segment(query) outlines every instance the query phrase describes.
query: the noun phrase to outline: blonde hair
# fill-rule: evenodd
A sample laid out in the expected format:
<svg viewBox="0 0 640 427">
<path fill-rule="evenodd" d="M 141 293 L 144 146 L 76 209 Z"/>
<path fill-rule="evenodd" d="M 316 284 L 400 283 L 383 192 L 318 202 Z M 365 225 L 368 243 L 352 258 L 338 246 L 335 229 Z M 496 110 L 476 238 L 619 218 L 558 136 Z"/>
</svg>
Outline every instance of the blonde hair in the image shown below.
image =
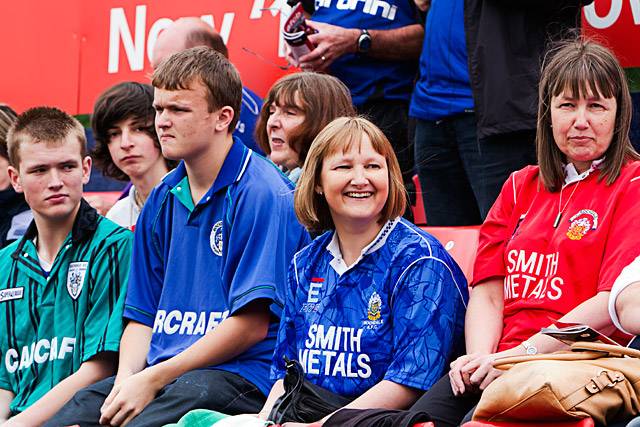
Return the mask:
<svg viewBox="0 0 640 427">
<path fill-rule="evenodd" d="M 330 122 L 317 136 L 312 143 L 303 167 L 303 172 L 297 183 L 294 199 L 294 208 L 299 221 L 311 231 L 320 232 L 335 228 L 326 199 L 315 191 L 319 182 L 324 159 L 338 151 L 345 152 L 349 151 L 354 144 L 360 144 L 364 135 L 368 137 L 374 150 L 386 158 L 389 176 L 389 193 L 379 219 L 380 224 L 402 215 L 406 207 L 406 191 L 404 187 L 400 167 L 390 142 L 381 130 L 365 118 L 359 117 L 341 117 Z"/>
</svg>

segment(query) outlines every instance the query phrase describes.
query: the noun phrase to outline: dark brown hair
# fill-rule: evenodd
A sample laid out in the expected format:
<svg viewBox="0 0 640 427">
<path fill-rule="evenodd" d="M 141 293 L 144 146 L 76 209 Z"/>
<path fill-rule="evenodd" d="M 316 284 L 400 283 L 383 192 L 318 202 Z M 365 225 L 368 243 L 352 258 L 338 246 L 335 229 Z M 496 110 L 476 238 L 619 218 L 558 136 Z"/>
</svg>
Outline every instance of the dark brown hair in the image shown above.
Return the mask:
<svg viewBox="0 0 640 427">
<path fill-rule="evenodd" d="M 354 144 L 360 144 L 364 135 L 368 137 L 375 151 L 386 158 L 389 177 L 389 193 L 377 223 L 381 224 L 388 220 L 402 215 L 405 211 L 407 198 L 400 167 L 392 146 L 387 138 L 379 128 L 365 118 L 359 117 L 341 117 L 330 122 L 317 136 L 312 143 L 300 177 L 297 183 L 294 198 L 294 208 L 299 221 L 312 232 L 321 232 L 335 228 L 325 197 L 317 193 L 316 188 L 321 180 L 321 173 L 324 159 L 337 151 L 348 152 Z"/>
<path fill-rule="evenodd" d="M 565 91 L 572 97 L 585 97 L 592 94 L 606 98 L 615 98 L 617 107 L 613 138 L 605 154 L 599 179 L 606 179 L 607 186 L 613 183 L 619 175 L 623 165 L 630 159 L 640 159 L 640 155 L 633 149 L 629 138 L 629 134 L 632 112 L 632 103 L 626 78 L 623 70 L 613 53 L 604 46 L 586 38 L 582 37 L 573 40 L 561 42 L 547 54 L 543 66 L 540 85 L 536 145 L 541 180 L 546 189 L 551 192 L 560 191 L 565 175 L 564 169 L 565 157 L 558 147 L 554 139 L 551 118 L 551 100 Z"/>
<path fill-rule="evenodd" d="M 242 85 L 240 77 L 236 69 L 225 56 L 209 47 L 201 46 L 188 49 L 169 56 L 154 70 L 152 77 L 152 85 L 157 88 L 171 91 L 189 89 L 194 82 L 201 82 L 207 89 L 207 100 L 210 113 L 225 106 L 231 107 L 235 114 L 229 125 L 228 133 L 232 133 L 235 129 L 239 116 L 242 99 Z"/>
<path fill-rule="evenodd" d="M 300 107 L 305 115 L 305 120 L 293 133 L 289 138 L 289 145 L 299 156 L 299 165 L 304 164 L 309 148 L 313 140 L 326 125 L 337 117 L 346 116 L 355 116 L 356 112 L 348 88 L 337 78 L 328 75 L 309 72 L 300 72 L 282 77 L 271 88 L 264 101 L 263 106 L 256 124 L 256 141 L 267 155 L 271 152 L 269 142 L 267 124 L 270 114 L 269 110 L 272 104 L 284 107 Z M 297 105 L 298 101 L 302 105 Z"/>
<path fill-rule="evenodd" d="M 20 161 L 19 152 L 20 145 L 24 142 L 54 144 L 64 142 L 68 136 L 73 136 L 78 140 L 80 147 L 80 154 L 83 159 L 87 155 L 86 138 L 84 128 L 78 120 L 66 113 L 54 107 L 34 107 L 17 116 L 16 121 L 9 131 L 7 137 L 9 164 L 18 169 Z"/>
<path fill-rule="evenodd" d="M 116 124 L 125 120 L 132 119 L 140 124 L 145 129 L 145 133 L 154 141 L 154 145 L 160 149 L 160 145 L 154 126 L 153 89 L 150 85 L 134 82 L 124 82 L 115 85 L 103 92 L 96 100 L 91 118 L 91 125 L 96 143 L 92 156 L 96 163 L 106 176 L 123 181 L 128 181 L 129 177 L 115 165 L 111 157 L 108 146 L 110 141 L 109 132 Z M 164 158 L 168 169 L 175 167 L 177 162 Z"/>
</svg>

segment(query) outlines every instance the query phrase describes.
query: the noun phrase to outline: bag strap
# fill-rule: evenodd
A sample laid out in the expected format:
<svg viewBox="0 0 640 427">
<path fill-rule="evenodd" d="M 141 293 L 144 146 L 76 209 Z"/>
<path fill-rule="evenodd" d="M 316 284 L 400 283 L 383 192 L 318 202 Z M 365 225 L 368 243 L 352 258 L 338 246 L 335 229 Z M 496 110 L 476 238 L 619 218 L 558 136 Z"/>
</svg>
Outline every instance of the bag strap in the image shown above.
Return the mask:
<svg viewBox="0 0 640 427">
<path fill-rule="evenodd" d="M 606 344 L 595 342 L 576 342 L 571 345 L 571 350 L 575 352 L 580 352 L 585 350 L 605 353 L 610 356 L 617 357 L 630 356 L 628 357 L 640 358 L 640 350 L 630 348 L 616 345 Z"/>
<path fill-rule="evenodd" d="M 525 355 L 505 357 L 496 359 L 493 363 L 494 368 L 504 370 L 512 368 L 515 364 L 532 361 L 549 360 L 565 361 L 586 360 L 592 360 L 604 357 L 622 357 L 627 356 L 629 357 L 640 358 L 640 350 L 633 349 L 621 346 L 592 342 L 576 342 L 571 345 L 571 351 L 561 351 L 552 353 L 531 355 Z"/>
<path fill-rule="evenodd" d="M 608 371 L 603 369 L 596 377 L 592 377 L 585 385 L 562 399 L 559 403 L 567 410 L 573 408 L 577 405 L 593 395 L 601 392 L 607 388 L 613 388 L 619 382 L 625 381 L 626 377 L 621 372 L 615 371 Z"/>
<path fill-rule="evenodd" d="M 601 352 L 593 351 L 563 351 L 545 354 L 526 355 L 505 357 L 496 359 L 493 363 L 494 368 L 503 370 L 507 370 L 519 363 L 534 361 L 544 361 L 548 360 L 563 361 L 594 360 L 606 355 Z"/>
</svg>

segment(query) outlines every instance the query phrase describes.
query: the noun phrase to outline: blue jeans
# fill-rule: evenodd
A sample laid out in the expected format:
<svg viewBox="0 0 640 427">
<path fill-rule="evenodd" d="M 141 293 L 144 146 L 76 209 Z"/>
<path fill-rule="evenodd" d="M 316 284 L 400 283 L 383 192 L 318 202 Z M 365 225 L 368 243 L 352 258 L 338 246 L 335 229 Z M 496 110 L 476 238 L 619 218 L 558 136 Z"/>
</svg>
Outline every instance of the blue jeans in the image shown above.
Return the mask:
<svg viewBox="0 0 640 427">
<path fill-rule="evenodd" d="M 527 165 L 536 163 L 535 150 L 535 130 L 521 131 L 481 138 L 476 136 L 476 121 L 474 113 L 464 113 L 436 121 L 417 120 L 415 135 L 415 160 L 422 191 L 428 225 L 439 226 L 479 225 L 485 218 L 500 192 L 503 185 L 511 173 Z"/>
</svg>

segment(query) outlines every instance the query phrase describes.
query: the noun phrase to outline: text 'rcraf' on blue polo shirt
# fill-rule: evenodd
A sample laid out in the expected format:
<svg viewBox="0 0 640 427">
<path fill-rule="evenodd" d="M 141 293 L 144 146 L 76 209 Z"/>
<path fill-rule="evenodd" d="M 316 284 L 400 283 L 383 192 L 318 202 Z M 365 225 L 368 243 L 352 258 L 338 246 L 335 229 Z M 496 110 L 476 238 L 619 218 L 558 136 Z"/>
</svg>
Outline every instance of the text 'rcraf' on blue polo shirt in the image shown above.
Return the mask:
<svg viewBox="0 0 640 427">
<path fill-rule="evenodd" d="M 271 310 L 276 319 L 280 317 L 288 266 L 295 252 L 309 241 L 308 234 L 298 222 L 293 211 L 293 185 L 266 159 L 252 152 L 236 138 L 213 185 L 198 204 L 194 206 L 184 163 L 168 174 L 149 196 L 136 226 L 129 288 L 125 305 L 124 317 L 151 327 L 153 331 L 147 363 L 153 365 L 179 354 L 224 320 L 252 301 L 259 299 L 272 299 Z M 267 338 L 229 362 L 209 367 L 238 374 L 254 384 L 266 395 L 270 389 L 269 370 L 278 324 L 271 323 Z"/>
</svg>

